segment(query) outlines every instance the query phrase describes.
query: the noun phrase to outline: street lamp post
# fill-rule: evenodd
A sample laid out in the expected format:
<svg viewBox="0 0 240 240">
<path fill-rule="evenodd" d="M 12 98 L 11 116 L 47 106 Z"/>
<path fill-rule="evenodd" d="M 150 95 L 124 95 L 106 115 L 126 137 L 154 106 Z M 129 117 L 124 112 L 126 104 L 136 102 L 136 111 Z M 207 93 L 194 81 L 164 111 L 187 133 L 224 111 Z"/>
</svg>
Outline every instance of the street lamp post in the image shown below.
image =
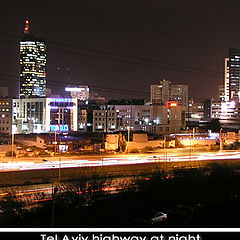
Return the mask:
<svg viewBox="0 0 240 240">
<path fill-rule="evenodd" d="M 193 154 L 195 140 L 195 127 L 193 127 L 193 132 L 192 141 L 193 139 L 191 146 L 191 150 Z"/>
<path fill-rule="evenodd" d="M 51 180 L 52 196 L 52 208 L 51 223 L 51 227 L 54 227 L 55 211 L 55 191 L 54 187 L 53 174 L 53 164 L 51 167 Z M 49 161 L 45 159 L 42 159 L 43 162 L 50 162 L 52 165 L 52 161 Z"/>
<path fill-rule="evenodd" d="M 220 150 L 221 152 L 223 148 L 222 135 L 222 129 L 221 127 L 219 135 L 220 145 Z"/>
<path fill-rule="evenodd" d="M 11 142 L 12 144 L 11 143 L 12 147 L 11 151 L 12 149 L 12 155 L 11 153 L 12 157 L 12 161 L 13 163 L 13 159 L 14 155 L 13 157 L 14 153 L 14 133 L 12 133 L 12 140 Z"/>
<path fill-rule="evenodd" d="M 165 161 L 167 161 L 167 151 L 166 140 L 166 136 L 164 136 L 164 153 L 166 158 Z"/>
<path fill-rule="evenodd" d="M 129 153 L 129 146 L 130 132 L 130 126 L 127 126 L 128 133 L 128 137 L 127 150 L 128 155 Z"/>
<path fill-rule="evenodd" d="M 57 134 L 55 129 L 54 140 L 54 145 L 55 143 L 54 150 L 54 156 L 56 156 L 56 152 L 57 142 Z"/>
</svg>

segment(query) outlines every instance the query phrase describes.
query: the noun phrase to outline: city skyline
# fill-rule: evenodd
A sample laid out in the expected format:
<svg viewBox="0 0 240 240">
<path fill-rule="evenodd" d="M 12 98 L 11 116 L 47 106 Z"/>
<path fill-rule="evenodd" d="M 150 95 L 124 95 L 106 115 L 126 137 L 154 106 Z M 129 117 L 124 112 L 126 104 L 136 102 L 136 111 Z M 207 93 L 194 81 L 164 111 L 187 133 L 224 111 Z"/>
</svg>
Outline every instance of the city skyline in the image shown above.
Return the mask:
<svg viewBox="0 0 240 240">
<path fill-rule="evenodd" d="M 132 95 L 138 99 L 140 95 L 149 100 L 149 85 L 158 84 L 160 80 L 167 79 L 174 84 L 185 84 L 190 85 L 190 95 L 198 98 L 217 97 L 218 84 L 222 84 L 224 77 L 224 60 L 230 47 L 239 48 L 240 36 L 234 30 L 237 24 L 234 20 L 237 15 L 237 3 L 233 1 L 227 2 L 221 1 L 216 5 L 212 2 L 204 1 L 197 3 L 174 1 L 166 3 L 155 3 L 151 1 L 146 4 L 133 1 L 126 5 L 118 3 L 94 3 L 90 6 L 86 3 L 70 3 L 67 8 L 55 2 L 24 1 L 20 3 L 14 1 L 10 3 L 1 3 L 3 12 L 1 24 L 1 47 L 4 58 L 1 62 L 2 68 L 0 73 L 2 82 L 14 87 L 11 94 L 13 95 L 18 87 L 16 76 L 18 76 L 18 68 L 17 64 L 19 59 L 17 43 L 21 38 L 25 20 L 29 19 L 32 31 L 34 35 L 46 38 L 49 42 L 48 55 L 47 77 L 49 81 L 48 87 L 64 92 L 64 84 L 85 84 L 100 92 L 109 98 L 114 98 L 117 94 L 123 98 Z M 225 29 L 224 33 L 220 30 Z"/>
</svg>

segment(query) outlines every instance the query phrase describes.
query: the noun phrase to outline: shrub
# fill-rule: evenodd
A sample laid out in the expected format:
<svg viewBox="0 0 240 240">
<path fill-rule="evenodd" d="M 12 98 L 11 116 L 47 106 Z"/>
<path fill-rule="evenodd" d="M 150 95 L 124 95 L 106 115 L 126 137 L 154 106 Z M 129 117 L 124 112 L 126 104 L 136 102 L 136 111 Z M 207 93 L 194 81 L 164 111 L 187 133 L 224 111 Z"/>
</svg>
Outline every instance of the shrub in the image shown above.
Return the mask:
<svg viewBox="0 0 240 240">
<path fill-rule="evenodd" d="M 141 151 L 144 153 L 148 153 L 147 152 L 155 150 L 154 149 L 154 148 L 150 146 L 148 146 L 144 147 Z"/>
<path fill-rule="evenodd" d="M 139 153 L 139 150 L 137 149 L 132 149 L 128 152 L 133 153 Z"/>
<path fill-rule="evenodd" d="M 11 157 L 13 154 L 14 158 L 16 156 L 16 152 L 15 151 L 11 152 L 13 151 L 7 151 L 5 155 L 7 157 Z"/>
</svg>

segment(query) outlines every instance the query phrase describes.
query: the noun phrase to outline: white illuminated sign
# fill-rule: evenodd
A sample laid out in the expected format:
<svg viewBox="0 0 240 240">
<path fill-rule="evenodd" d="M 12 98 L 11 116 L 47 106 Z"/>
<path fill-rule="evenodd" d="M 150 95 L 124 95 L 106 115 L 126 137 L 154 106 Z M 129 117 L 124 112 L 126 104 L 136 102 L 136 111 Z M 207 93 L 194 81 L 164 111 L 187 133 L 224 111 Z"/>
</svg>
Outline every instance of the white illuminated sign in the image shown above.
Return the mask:
<svg viewBox="0 0 240 240">
<path fill-rule="evenodd" d="M 90 89 L 88 88 L 76 88 L 78 87 L 75 88 L 71 87 L 73 88 L 69 87 L 67 87 L 66 86 L 65 91 L 74 92 L 80 92 L 85 90 L 87 91 Z"/>
</svg>

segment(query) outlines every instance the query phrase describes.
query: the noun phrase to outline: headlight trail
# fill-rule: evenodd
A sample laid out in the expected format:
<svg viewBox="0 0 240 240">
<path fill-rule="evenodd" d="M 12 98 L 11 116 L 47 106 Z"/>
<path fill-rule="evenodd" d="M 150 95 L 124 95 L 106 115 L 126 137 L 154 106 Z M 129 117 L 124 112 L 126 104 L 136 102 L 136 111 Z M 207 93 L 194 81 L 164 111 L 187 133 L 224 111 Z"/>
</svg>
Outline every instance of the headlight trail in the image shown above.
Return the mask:
<svg viewBox="0 0 240 240">
<path fill-rule="evenodd" d="M 79 160 L 67 159 L 69 160 L 55 160 L 44 162 L 39 162 L 37 163 L 32 161 L 18 162 L 10 163 L 6 162 L 4 163 L 0 163 L 0 172 L 11 171 L 41 170 L 47 169 L 70 168 L 90 167 L 101 166 L 129 165 L 136 164 L 152 163 L 163 162 L 172 162 L 195 161 L 218 160 L 236 159 L 240 159 L 240 152 L 230 152 L 208 153 L 201 153 L 197 155 L 177 156 L 176 154 L 166 155 L 154 155 L 132 156 L 127 156 L 127 155 L 119 157 L 103 157 L 102 159 L 92 160 L 83 159 Z"/>
</svg>

